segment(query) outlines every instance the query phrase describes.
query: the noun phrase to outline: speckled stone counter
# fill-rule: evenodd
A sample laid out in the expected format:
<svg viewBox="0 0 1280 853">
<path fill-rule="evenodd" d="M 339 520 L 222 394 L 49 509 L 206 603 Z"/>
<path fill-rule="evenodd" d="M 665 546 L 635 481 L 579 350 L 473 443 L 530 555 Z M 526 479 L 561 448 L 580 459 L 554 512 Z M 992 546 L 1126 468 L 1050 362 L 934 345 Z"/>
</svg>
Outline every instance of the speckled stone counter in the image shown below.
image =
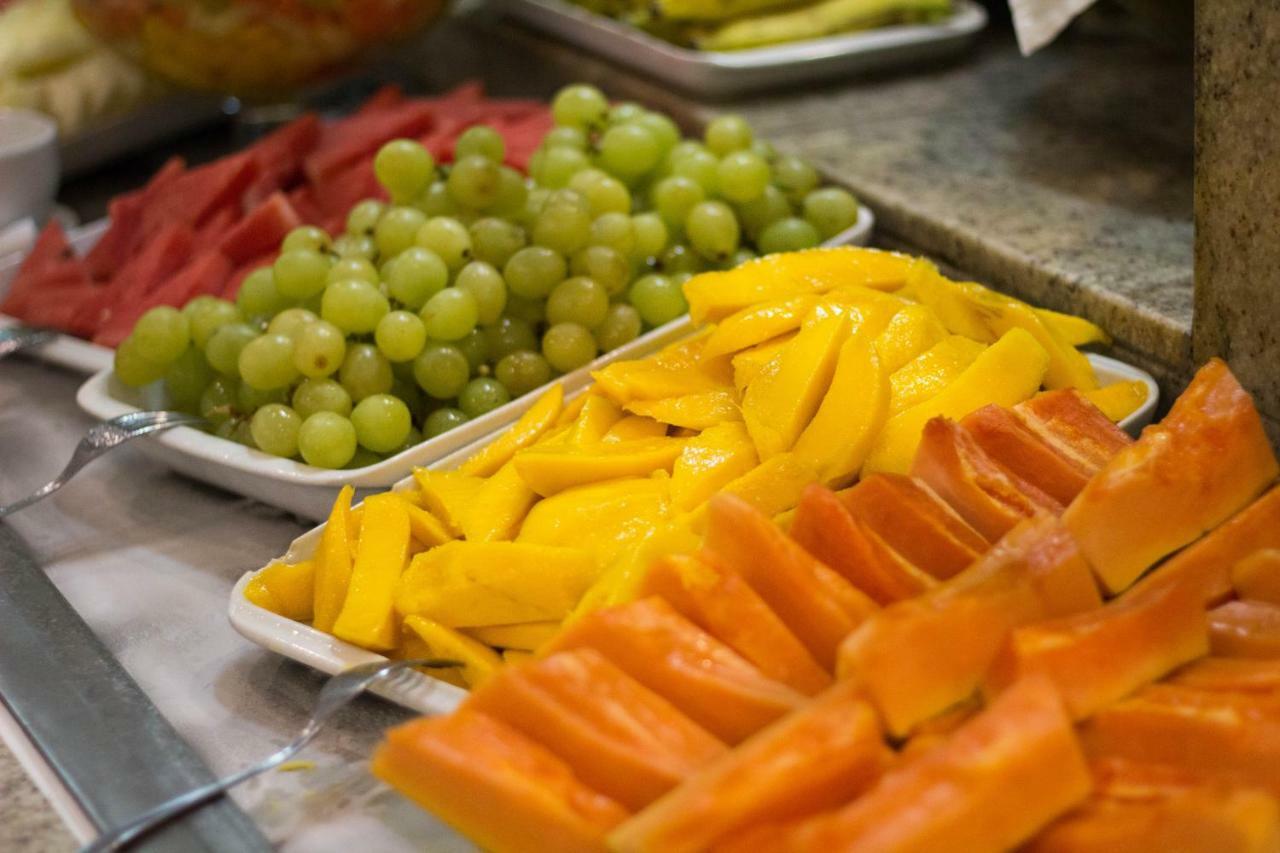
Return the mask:
<svg viewBox="0 0 1280 853">
<path fill-rule="evenodd" d="M 0 850 L 27 853 L 57 853 L 74 850 L 76 846 L 72 837 L 49 803 L 34 785 L 12 753 L 0 742 Z"/>
</svg>

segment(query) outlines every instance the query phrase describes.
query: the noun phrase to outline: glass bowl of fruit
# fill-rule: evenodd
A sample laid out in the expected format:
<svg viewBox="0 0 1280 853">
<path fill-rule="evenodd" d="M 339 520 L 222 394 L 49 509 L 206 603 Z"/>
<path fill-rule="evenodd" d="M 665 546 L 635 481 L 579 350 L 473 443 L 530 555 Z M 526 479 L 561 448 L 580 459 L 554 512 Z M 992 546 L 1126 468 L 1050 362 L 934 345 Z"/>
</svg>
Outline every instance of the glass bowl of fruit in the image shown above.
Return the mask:
<svg viewBox="0 0 1280 853">
<path fill-rule="evenodd" d="M 251 97 L 270 97 L 305 84 L 354 59 L 370 47 L 412 34 L 442 14 L 445 0 L 160 0 L 74 0 L 76 14 L 91 32 L 159 76 L 188 88 Z"/>
</svg>

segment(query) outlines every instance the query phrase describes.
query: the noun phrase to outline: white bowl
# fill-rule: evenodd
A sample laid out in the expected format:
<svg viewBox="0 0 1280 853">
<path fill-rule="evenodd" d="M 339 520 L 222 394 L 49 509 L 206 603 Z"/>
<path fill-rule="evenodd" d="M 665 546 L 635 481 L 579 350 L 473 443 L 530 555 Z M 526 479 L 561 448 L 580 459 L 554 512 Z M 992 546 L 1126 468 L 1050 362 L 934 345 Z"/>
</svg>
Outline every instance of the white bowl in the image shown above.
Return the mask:
<svg viewBox="0 0 1280 853">
<path fill-rule="evenodd" d="M 51 212 L 58 185 L 59 171 L 56 124 L 48 117 L 33 111 L 11 108 L 0 109 L 0 228 L 25 217 L 42 224 Z"/>
</svg>

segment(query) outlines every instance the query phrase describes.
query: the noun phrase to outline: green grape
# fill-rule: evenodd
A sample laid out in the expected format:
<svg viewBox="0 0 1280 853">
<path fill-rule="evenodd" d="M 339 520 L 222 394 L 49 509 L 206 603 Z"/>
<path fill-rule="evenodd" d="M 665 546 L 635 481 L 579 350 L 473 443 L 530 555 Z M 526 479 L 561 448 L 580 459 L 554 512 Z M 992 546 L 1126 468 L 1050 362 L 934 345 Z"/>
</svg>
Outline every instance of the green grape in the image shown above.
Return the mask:
<svg viewBox="0 0 1280 853">
<path fill-rule="evenodd" d="M 543 336 L 541 348 L 543 355 L 553 368 L 566 373 L 592 362 L 597 353 L 596 341 L 588 329 L 576 323 L 561 323 L 550 327 Z"/>
<path fill-rule="evenodd" d="M 625 181 L 632 181 L 646 174 L 657 166 L 662 156 L 662 146 L 652 132 L 640 124 L 619 124 L 611 127 L 605 132 L 599 143 L 599 159 L 605 169 Z"/>
<path fill-rule="evenodd" d="M 523 209 L 526 202 L 529 190 L 524 177 L 517 171 L 507 166 L 501 166 L 499 172 L 499 184 L 497 194 L 493 203 L 489 206 L 489 210 L 492 214 L 510 218 L 517 216 Z"/>
<path fill-rule="evenodd" d="M 270 454 L 290 459 L 297 454 L 299 434 L 303 421 L 302 417 L 290 407 L 278 403 L 264 406 L 255 411 L 250 422 L 250 429 L 253 440 L 258 449 Z"/>
<path fill-rule="evenodd" d="M 532 325 L 528 322 L 511 316 L 505 316 L 492 325 L 483 330 L 488 343 L 487 352 L 490 357 L 499 361 L 511 353 L 521 350 L 537 350 L 538 341 Z"/>
<path fill-rule="evenodd" d="M 705 129 L 704 140 L 709 150 L 714 154 L 721 157 L 727 154 L 751 147 L 753 139 L 753 133 L 749 124 L 741 116 L 731 115 L 722 115 L 712 120 Z"/>
<path fill-rule="evenodd" d="M 755 139 L 752 143 L 749 149 L 763 159 L 768 163 L 772 163 L 777 157 L 777 152 L 773 145 L 766 140 L 760 139 Z"/>
<path fill-rule="evenodd" d="M 471 155 L 456 161 L 451 168 L 447 181 L 447 188 L 454 200 L 464 207 L 475 209 L 483 209 L 494 203 L 497 199 L 501 180 L 498 163 L 482 155 Z"/>
<path fill-rule="evenodd" d="M 379 221 L 387 209 L 387 205 L 377 199 L 367 199 L 357 203 L 351 208 L 346 219 L 346 234 L 358 237 L 368 237 L 372 236 Z"/>
<path fill-rule="evenodd" d="M 345 234 L 334 240 L 332 252 L 340 258 L 350 258 L 371 259 L 377 252 L 377 247 L 373 237 L 364 235 L 356 236 Z"/>
<path fill-rule="evenodd" d="M 469 420 L 466 414 L 457 408 L 445 407 L 434 411 L 426 417 L 424 424 L 424 431 L 427 438 L 433 438 L 461 425 Z"/>
<path fill-rule="evenodd" d="M 458 395 L 458 407 L 470 418 L 476 418 L 510 401 L 511 395 L 502 383 L 492 378 L 482 377 L 470 380 Z"/>
<path fill-rule="evenodd" d="M 559 190 L 549 197 L 534 221 L 531 231 L 532 242 L 536 245 L 551 249 L 564 256 L 569 255 L 588 244 L 592 222 L 588 206 L 579 194 L 570 190 Z"/>
<path fill-rule="evenodd" d="M 148 310 L 138 319 L 130 335 L 139 354 L 155 364 L 165 366 L 176 360 L 189 346 L 191 339 L 189 320 L 179 310 L 169 306 L 158 306 Z"/>
<path fill-rule="evenodd" d="M 665 171 L 671 173 L 676 162 L 698 152 L 710 153 L 702 143 L 693 139 L 684 139 L 679 141 L 667 152 L 664 162 Z"/>
<path fill-rule="evenodd" d="M 625 101 L 612 106 L 609 110 L 607 116 L 607 122 L 610 126 L 632 122 L 641 116 L 647 111 L 639 104 L 632 101 Z"/>
<path fill-rule="evenodd" d="M 759 256 L 752 250 L 745 247 L 740 247 L 726 264 L 727 268 L 731 269 L 749 261 L 756 259 Z"/>
<path fill-rule="evenodd" d="M 608 352 L 634 340 L 640 334 L 642 327 L 642 319 L 636 308 L 629 304 L 619 303 L 609 306 L 605 319 L 596 331 L 596 337 L 602 351 Z"/>
<path fill-rule="evenodd" d="M 426 342 L 426 330 L 423 322 L 418 315 L 408 311 L 401 310 L 389 312 L 380 319 L 375 330 L 375 341 L 379 350 L 392 362 L 406 362 L 415 358 L 422 350 Z"/>
<path fill-rule="evenodd" d="M 347 464 L 343 466 L 343 470 L 354 470 L 374 465 L 383 460 L 380 455 L 361 447 L 357 448 L 351 459 Z"/>
<path fill-rule="evenodd" d="M 472 372 L 479 370 L 489 361 L 489 344 L 488 337 L 482 329 L 478 327 L 470 333 L 452 344 L 462 351 L 467 360 Z"/>
<path fill-rule="evenodd" d="M 469 291 L 454 287 L 449 287 L 430 297 L 424 306 L 420 315 L 430 339 L 442 341 L 455 341 L 465 336 L 477 326 L 479 314 L 479 307 L 475 298 Z"/>
<path fill-rule="evenodd" d="M 751 151 L 736 151 L 724 156 L 719 162 L 717 172 L 717 185 L 722 196 L 730 201 L 739 203 L 746 202 L 759 197 L 770 183 L 770 170 L 767 162 Z"/>
<path fill-rule="evenodd" d="M 666 276 L 654 274 L 642 277 L 633 284 L 629 293 L 629 301 L 638 312 L 641 319 L 650 326 L 660 326 L 686 313 L 688 309 L 681 287 Z"/>
<path fill-rule="evenodd" d="M 579 193 L 586 199 L 590 214 L 596 216 L 612 212 L 625 214 L 630 212 L 632 205 L 631 193 L 622 182 L 602 171 L 595 169 L 586 169 L 575 174 L 569 182 L 569 188 Z"/>
<path fill-rule="evenodd" d="M 706 201 L 697 205 L 690 211 L 685 223 L 685 232 L 691 246 L 708 260 L 721 261 L 728 259 L 738 248 L 740 236 L 739 224 L 733 210 L 723 202 L 715 201 Z"/>
<path fill-rule="evenodd" d="M 297 387 L 292 396 L 292 406 L 303 419 L 317 412 L 324 411 L 333 412 L 343 416 L 348 416 L 352 409 L 352 401 L 348 393 L 339 382 L 331 378 L 304 379 Z"/>
<path fill-rule="evenodd" d="M 816 228 L 806 220 L 796 217 L 789 217 L 773 222 L 763 230 L 757 242 L 758 248 L 762 254 L 793 251 L 814 247 L 820 243 L 821 238 Z"/>
<path fill-rule="evenodd" d="M 502 268 L 512 256 L 526 245 L 527 241 L 524 229 L 514 223 L 495 217 L 487 217 L 476 220 L 469 228 L 472 245 L 472 253 L 476 260 L 485 262 L 497 268 Z"/>
<path fill-rule="evenodd" d="M 557 126 L 548 131 L 541 141 L 541 147 L 548 149 L 553 147 L 562 146 L 576 148 L 580 150 L 586 150 L 588 143 L 587 134 L 580 127 L 562 126 Z"/>
<path fill-rule="evenodd" d="M 667 116 L 657 112 L 647 111 L 634 119 L 633 123 L 646 129 L 656 139 L 663 154 L 672 149 L 681 139 L 681 134 L 677 125 Z"/>
<path fill-rule="evenodd" d="M 343 331 L 329 321 L 318 320 L 301 327 L 296 334 L 291 336 L 294 342 L 293 362 L 296 369 L 304 376 L 310 378 L 326 377 L 337 371 L 343 362 L 346 351 L 346 342 Z"/>
<path fill-rule="evenodd" d="M 360 401 L 353 410 L 349 419 L 355 429 L 359 445 L 376 453 L 390 453 L 403 445 L 412 426 L 409 408 L 403 401 L 389 394 L 373 394 Z"/>
<path fill-rule="evenodd" d="M 541 246 L 530 246 L 519 250 L 508 260 L 503 270 L 503 277 L 512 295 L 532 299 L 538 299 L 546 297 L 555 285 L 566 277 L 567 266 L 563 256 L 552 249 Z"/>
<path fill-rule="evenodd" d="M 719 160 L 715 155 L 703 148 L 690 149 L 687 153 L 672 163 L 671 174 L 685 177 L 699 184 L 707 195 L 714 194 L 718 189 L 717 183 L 718 177 Z"/>
<path fill-rule="evenodd" d="M 527 298 L 511 293 L 508 298 L 506 316 L 534 325 L 542 323 L 545 319 L 545 299 Z"/>
<path fill-rule="evenodd" d="M 279 250 L 283 253 L 299 249 L 305 249 L 318 252 L 323 252 L 331 249 L 331 240 L 327 232 L 320 228 L 310 225 L 304 225 L 292 229 L 285 237 L 281 243 Z"/>
<path fill-rule="evenodd" d="M 519 223 L 527 228 L 531 227 L 532 223 L 541 211 L 554 190 L 536 185 L 529 190 L 524 208 L 518 218 Z"/>
<path fill-rule="evenodd" d="M 188 301 L 185 305 L 181 307 L 180 311 L 189 321 L 196 315 L 205 310 L 213 303 L 219 301 L 218 297 L 206 294 L 201 294 Z"/>
<path fill-rule="evenodd" d="M 707 270 L 707 264 L 704 258 L 684 244 L 675 244 L 668 248 L 662 255 L 658 265 L 664 274 L 669 275 L 686 274 L 684 273 L 694 274 Z"/>
<path fill-rule="evenodd" d="M 191 412 L 196 411 L 205 388 L 215 376 L 201 350 L 190 347 L 169 366 L 164 375 L 164 384 L 171 405 L 179 410 Z"/>
<path fill-rule="evenodd" d="M 455 272 L 471 259 L 471 239 L 467 227 L 456 218 L 438 216 L 426 221 L 416 233 L 416 244 L 435 253 L 446 265 L 451 272 Z"/>
<path fill-rule="evenodd" d="M 857 199 L 846 190 L 836 187 L 827 187 L 810 191 L 804 198 L 802 207 L 804 218 L 817 229 L 819 236 L 823 239 L 828 239 L 853 226 L 857 221 L 859 213 Z"/>
<path fill-rule="evenodd" d="M 203 350 L 214 333 L 225 324 L 241 321 L 241 314 L 236 305 L 222 299 L 210 298 L 191 312 L 182 311 L 187 315 L 191 342 L 198 350 Z"/>
<path fill-rule="evenodd" d="M 801 204 L 804 196 L 817 187 L 820 178 L 815 169 L 799 157 L 787 155 L 778 158 L 773 165 L 773 183 L 782 190 L 792 204 Z"/>
<path fill-rule="evenodd" d="M 344 280 L 328 285 L 324 290 L 321 305 L 321 317 L 348 334 L 362 334 L 372 332 L 381 318 L 390 310 L 389 302 L 378 287 L 367 282 L 358 280 Z"/>
<path fill-rule="evenodd" d="M 531 163 L 531 174 L 540 186 L 555 189 L 565 187 L 576 174 L 590 167 L 590 162 L 585 152 L 577 148 L 562 146 L 543 149 L 537 162 L 535 171 Z"/>
<path fill-rule="evenodd" d="M 552 100 L 552 116 L 557 125 L 587 130 L 602 127 L 606 121 L 609 109 L 608 101 L 600 90 L 592 86 L 583 84 L 577 84 L 563 87 Z"/>
<path fill-rule="evenodd" d="M 627 258 L 613 248 L 606 246 L 589 246 L 574 255 L 570 263 L 570 269 L 575 276 L 585 276 L 598 282 L 610 296 L 622 293 L 631 277 L 631 266 Z"/>
<path fill-rule="evenodd" d="M 208 384 L 200 398 L 198 406 L 198 413 L 215 427 L 229 420 L 234 414 L 238 383 L 234 379 L 227 377 L 216 377 Z"/>
<path fill-rule="evenodd" d="M 505 141 L 501 134 L 491 127 L 484 125 L 477 125 L 469 128 L 457 138 L 454 148 L 454 161 L 469 156 L 483 156 L 497 163 L 501 163 L 505 156 Z"/>
<path fill-rule="evenodd" d="M 625 257 L 630 257 L 636 250 L 636 236 L 632 218 L 625 213 L 613 212 L 600 215 L 590 223 L 589 238 L 589 245 L 610 247 Z"/>
<path fill-rule="evenodd" d="M 452 399 L 457 396 L 470 378 L 471 368 L 465 355 L 458 347 L 452 345 L 430 342 L 413 363 L 413 374 L 417 385 L 431 397 L 440 400 Z"/>
<path fill-rule="evenodd" d="M 367 258 L 361 257 L 345 257 L 333 263 L 326 278 L 326 284 L 342 280 L 355 279 L 365 281 L 375 285 L 382 281 L 379 272 Z"/>
<path fill-rule="evenodd" d="M 603 286 L 588 277 L 573 277 L 565 280 L 554 288 L 548 299 L 546 308 L 547 320 L 552 325 L 569 322 L 575 323 L 593 329 L 603 322 L 609 306 L 609 297 Z"/>
<path fill-rule="evenodd" d="M 371 394 L 386 393 L 391 389 L 393 382 L 393 375 L 390 363 L 374 345 L 357 343 L 348 346 L 346 355 L 339 371 L 339 380 L 354 402 L 358 402 Z"/>
<path fill-rule="evenodd" d="M 668 276 L 671 280 L 673 282 L 682 288 L 689 279 L 693 277 L 694 273 L 686 272 L 678 272 Z"/>
<path fill-rule="evenodd" d="M 765 188 L 761 195 L 747 202 L 737 205 L 737 212 L 745 232 L 754 239 L 758 239 L 759 234 L 772 222 L 792 215 L 792 208 L 784 193 L 775 186 L 771 185 Z"/>
<path fill-rule="evenodd" d="M 236 390 L 236 408 L 241 415 L 250 415 L 261 407 L 275 403 L 284 403 L 288 398 L 288 388 L 284 387 L 267 390 L 256 389 L 245 382 L 241 382 Z"/>
<path fill-rule="evenodd" d="M 506 306 L 507 289 L 500 273 L 492 265 L 482 261 L 472 261 L 459 271 L 454 282 L 454 286 L 470 293 L 476 302 L 479 323 L 487 325 L 497 321 Z"/>
<path fill-rule="evenodd" d="M 295 340 L 302 328 L 319 320 L 316 314 L 307 309 L 294 307 L 286 309 L 272 318 L 267 327 L 267 332 L 273 334 L 281 334 Z"/>
<path fill-rule="evenodd" d="M 299 373 L 293 362 L 294 341 L 283 334 L 264 334 L 250 341 L 241 349 L 238 360 L 238 371 L 241 378 L 252 387 L 258 390 L 271 390 L 289 385 L 298 378 Z"/>
<path fill-rule="evenodd" d="M 661 180 L 653 186 L 650 195 L 654 209 L 668 225 L 674 228 L 682 228 L 689 211 L 696 205 L 705 200 L 706 194 L 701 184 L 691 178 L 681 175 L 672 175 Z"/>
<path fill-rule="evenodd" d="M 431 184 L 415 202 L 414 206 L 428 217 L 437 217 L 441 216 L 452 217 L 459 213 L 460 207 L 449 192 L 447 184 L 444 180 L 437 180 Z"/>
<path fill-rule="evenodd" d="M 247 344 L 258 336 L 258 332 L 250 325 L 243 323 L 230 323 L 219 328 L 211 337 L 205 348 L 205 357 L 211 367 L 218 372 L 227 376 L 236 377 L 240 374 L 238 364 L 241 352 Z"/>
<path fill-rule="evenodd" d="M 385 281 L 390 295 L 407 308 L 415 311 L 420 310 L 429 298 L 443 289 L 448 283 L 449 269 L 442 259 L 430 250 L 415 246 L 401 253 L 389 264 Z"/>
<path fill-rule="evenodd" d="M 397 206 L 388 210 L 379 221 L 374 232 L 374 239 L 380 257 L 385 260 L 397 255 L 414 244 L 418 232 L 428 220 L 423 212 L 413 207 Z"/>
<path fill-rule="evenodd" d="M 635 236 L 635 244 L 632 256 L 637 259 L 644 260 L 658 256 L 665 248 L 669 240 L 669 232 L 661 216 L 652 212 L 648 212 L 632 216 L 632 229 Z"/>
<path fill-rule="evenodd" d="M 395 453 L 403 452 L 421 444 L 424 439 L 423 433 L 411 425 L 405 440 L 401 447 L 396 450 Z"/>
<path fill-rule="evenodd" d="M 330 263 L 326 256 L 313 249 L 296 249 L 282 253 L 273 264 L 273 278 L 277 289 L 282 296 L 292 300 L 303 300 L 321 292 L 325 286 L 329 271 Z"/>
<path fill-rule="evenodd" d="M 250 428 L 248 422 L 243 418 L 236 417 L 222 422 L 215 427 L 214 434 L 220 437 L 248 447 L 256 449 L 254 445 Z"/>
<path fill-rule="evenodd" d="M 357 445 L 356 431 L 350 420 L 336 413 L 324 411 L 312 414 L 303 421 L 297 436 L 298 449 L 303 459 L 309 464 L 320 468 L 337 469 L 347 465 L 355 454 Z"/>
<path fill-rule="evenodd" d="M 428 184 L 434 175 L 435 163 L 433 156 L 421 143 L 408 139 L 398 139 L 385 143 L 374 157 L 374 172 L 377 179 L 396 200 L 403 203 L 417 196 Z"/>
<path fill-rule="evenodd" d="M 525 350 L 518 350 L 503 357 L 495 366 L 495 377 L 506 389 L 512 397 L 519 397 L 549 382 L 552 376 L 552 369 L 544 357 L 536 352 Z"/>
</svg>

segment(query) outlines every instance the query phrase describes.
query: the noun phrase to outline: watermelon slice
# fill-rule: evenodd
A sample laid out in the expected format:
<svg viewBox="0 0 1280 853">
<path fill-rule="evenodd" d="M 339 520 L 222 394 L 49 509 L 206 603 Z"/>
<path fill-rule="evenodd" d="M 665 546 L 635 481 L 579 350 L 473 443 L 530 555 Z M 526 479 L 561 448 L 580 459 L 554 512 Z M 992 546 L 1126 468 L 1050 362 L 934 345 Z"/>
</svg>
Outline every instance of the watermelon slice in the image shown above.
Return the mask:
<svg viewBox="0 0 1280 853">
<path fill-rule="evenodd" d="M 307 158 L 304 164 L 304 170 L 310 182 L 316 186 L 321 186 L 335 175 L 372 154 L 384 143 L 395 138 L 420 136 L 430 128 L 435 120 L 436 109 L 425 101 L 407 101 L 386 109 L 350 117 L 328 128 L 317 147 Z"/>
<path fill-rule="evenodd" d="M 236 265 L 252 260 L 275 250 L 291 229 L 303 224 L 303 220 L 282 192 L 275 192 L 226 232 L 218 242 L 212 243 Z M 212 245 L 207 242 L 200 245 Z"/>
<path fill-rule="evenodd" d="M 359 201 L 370 198 L 385 200 L 389 197 L 375 176 L 371 158 L 357 163 L 343 171 L 334 173 L 325 181 L 310 189 L 313 202 L 320 215 L 313 219 L 308 216 L 308 221 L 316 222 L 336 217 L 345 218 L 351 207 Z"/>
<path fill-rule="evenodd" d="M 381 87 L 372 95 L 368 98 L 354 114 L 358 116 L 380 111 L 398 105 L 405 99 L 400 87 L 394 84 L 388 84 Z"/>
<path fill-rule="evenodd" d="M 110 279 L 125 265 L 147 235 L 143 230 L 143 214 L 151 200 L 158 198 L 187 171 L 184 158 L 175 156 L 166 161 L 142 189 L 116 197 L 109 203 L 108 210 L 110 224 L 108 229 L 84 258 L 91 276 L 100 280 Z"/>
<path fill-rule="evenodd" d="M 220 159 L 185 173 L 154 195 L 147 193 L 147 206 L 143 214 L 142 233 L 148 237 L 166 224 L 181 224 L 193 227 L 202 224 L 220 208 L 239 203 L 245 191 L 258 175 L 258 165 L 251 151 Z"/>
<path fill-rule="evenodd" d="M 52 270 L 74 258 L 74 254 L 59 223 L 52 218 L 41 232 L 35 244 L 16 274 L 7 297 L 0 304 L 0 311 L 15 316 L 19 316 L 23 306 L 38 287 L 40 279 Z"/>
<path fill-rule="evenodd" d="M 259 256 L 241 265 L 230 274 L 225 283 L 221 297 L 230 301 L 234 301 L 242 283 L 247 276 L 258 269 L 272 264 L 277 254 L 273 249 L 272 251 Z"/>
<path fill-rule="evenodd" d="M 238 205 L 232 206 L 228 205 L 212 213 L 205 223 L 195 230 L 195 245 L 200 246 L 216 246 L 241 221 L 242 215 Z"/>
<path fill-rule="evenodd" d="M 109 341 L 119 332 L 108 335 L 102 334 L 113 322 L 115 314 L 136 305 L 145 304 L 147 295 L 165 279 L 183 266 L 190 256 L 193 245 L 193 231 L 183 223 L 172 223 L 163 227 L 139 254 L 135 255 L 106 288 L 102 288 L 96 302 L 97 314 L 95 342 L 112 346 L 127 335 L 132 325 L 113 343 Z"/>
<path fill-rule="evenodd" d="M 116 347 L 129 335 L 138 319 L 151 308 L 161 305 L 180 307 L 200 295 L 219 295 L 234 266 L 228 258 L 215 248 L 201 253 L 174 274 L 161 282 L 149 293 L 144 301 L 131 301 L 114 309 L 110 319 L 99 331 L 93 340 L 99 344 Z"/>
<path fill-rule="evenodd" d="M 281 186 L 295 182 L 300 175 L 304 158 L 319 144 L 322 134 L 322 125 L 315 113 L 307 113 L 278 129 L 254 144 L 250 150 L 257 161 L 261 172 L 275 177 Z"/>
</svg>

